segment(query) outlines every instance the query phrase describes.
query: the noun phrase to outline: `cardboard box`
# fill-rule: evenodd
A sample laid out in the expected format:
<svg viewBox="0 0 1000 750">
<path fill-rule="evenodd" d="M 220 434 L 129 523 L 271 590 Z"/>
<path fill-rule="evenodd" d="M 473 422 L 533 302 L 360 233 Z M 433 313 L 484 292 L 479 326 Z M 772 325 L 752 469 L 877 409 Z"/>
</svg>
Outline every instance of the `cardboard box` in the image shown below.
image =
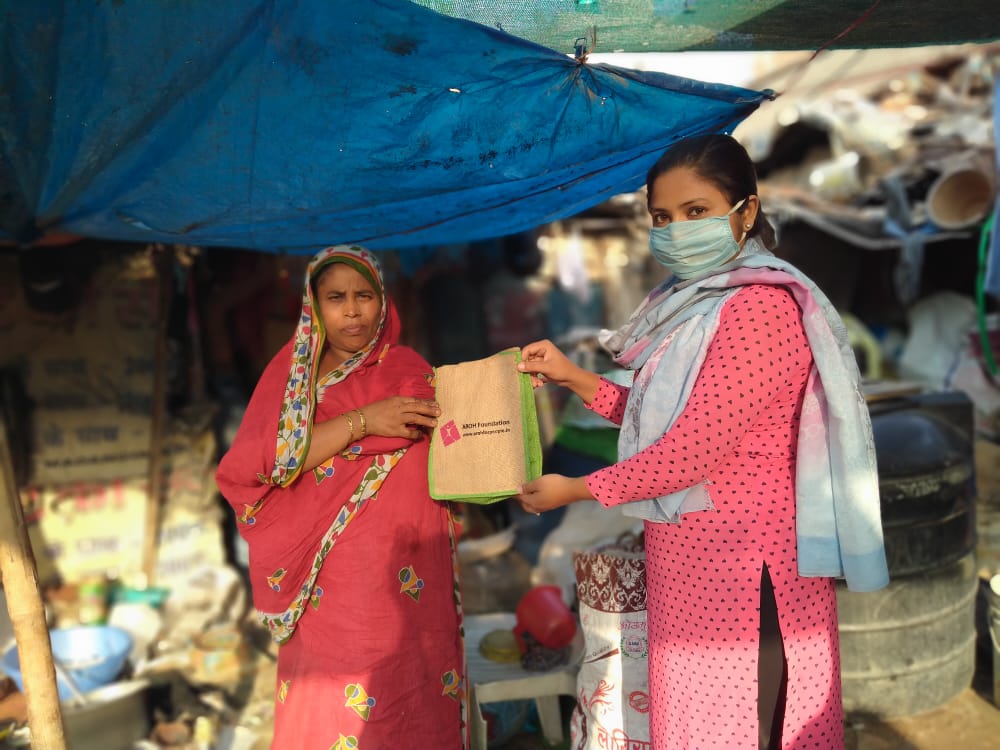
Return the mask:
<svg viewBox="0 0 1000 750">
<path fill-rule="evenodd" d="M 106 482 L 116 479 L 147 476 L 149 469 L 149 455 L 152 420 L 150 416 L 123 412 L 112 406 L 77 409 L 35 409 L 30 421 L 32 432 L 31 442 L 33 446 L 30 477 L 31 484 L 40 486 L 81 482 Z"/>
</svg>

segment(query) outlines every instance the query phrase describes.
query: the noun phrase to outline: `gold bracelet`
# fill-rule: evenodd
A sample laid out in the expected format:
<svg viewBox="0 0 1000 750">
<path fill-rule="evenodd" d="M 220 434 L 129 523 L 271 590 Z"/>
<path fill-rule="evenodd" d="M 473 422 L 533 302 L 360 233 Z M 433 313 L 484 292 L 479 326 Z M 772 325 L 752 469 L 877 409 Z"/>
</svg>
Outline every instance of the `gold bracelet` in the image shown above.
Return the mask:
<svg viewBox="0 0 1000 750">
<path fill-rule="evenodd" d="M 349 444 L 354 442 L 354 424 L 352 419 L 349 413 L 343 413 L 349 427 L 350 433 L 348 441 Z"/>
<path fill-rule="evenodd" d="M 360 409 L 354 410 L 358 413 L 361 425 L 361 434 L 359 440 L 365 437 L 367 433 L 366 419 L 363 413 Z"/>
</svg>

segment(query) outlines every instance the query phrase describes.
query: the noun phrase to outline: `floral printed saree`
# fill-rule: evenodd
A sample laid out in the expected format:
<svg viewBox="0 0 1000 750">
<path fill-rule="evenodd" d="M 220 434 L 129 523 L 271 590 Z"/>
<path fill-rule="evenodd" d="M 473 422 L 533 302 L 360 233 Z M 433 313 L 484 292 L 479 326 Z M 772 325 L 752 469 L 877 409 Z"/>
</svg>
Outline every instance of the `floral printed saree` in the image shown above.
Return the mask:
<svg viewBox="0 0 1000 750">
<path fill-rule="evenodd" d="M 217 485 L 236 513 L 240 533 L 248 543 L 254 604 L 279 647 L 273 749 L 367 750 L 465 747 L 467 706 L 456 555 L 457 529 L 449 506 L 430 499 L 427 484 L 428 441 L 367 435 L 310 471 L 300 470 L 308 449 L 312 425 L 396 394 L 432 399 L 432 367 L 413 350 L 398 344 L 399 319 L 386 293 L 376 258 L 362 248 L 337 246 L 318 253 L 308 268 L 300 319 L 293 339 L 272 359 L 256 387 L 239 430 L 217 473 Z M 325 337 L 309 281 L 328 263 L 346 262 L 368 278 L 382 298 L 381 320 L 373 342 L 329 373 L 316 373 Z"/>
</svg>

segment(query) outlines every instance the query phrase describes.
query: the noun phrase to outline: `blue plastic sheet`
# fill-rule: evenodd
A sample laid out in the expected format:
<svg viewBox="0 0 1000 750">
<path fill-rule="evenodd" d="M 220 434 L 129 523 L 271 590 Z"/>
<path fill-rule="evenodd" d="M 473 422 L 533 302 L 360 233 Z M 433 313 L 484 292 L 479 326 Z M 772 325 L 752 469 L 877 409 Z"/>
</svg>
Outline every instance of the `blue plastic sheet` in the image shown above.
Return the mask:
<svg viewBox="0 0 1000 750">
<path fill-rule="evenodd" d="M 639 188 L 651 163 L 674 139 L 698 132 L 729 132 L 769 97 L 769 93 L 587 63 L 488 27 L 443 15 L 404 0 L 257 0 L 174 0 L 167 2 L 28 0 L 8 4 L 0 16 L 0 239 L 29 244 L 52 230 L 99 238 L 308 253 L 331 243 L 358 242 L 373 248 L 401 248 L 499 237 L 570 216 L 619 193 Z"/>
</svg>

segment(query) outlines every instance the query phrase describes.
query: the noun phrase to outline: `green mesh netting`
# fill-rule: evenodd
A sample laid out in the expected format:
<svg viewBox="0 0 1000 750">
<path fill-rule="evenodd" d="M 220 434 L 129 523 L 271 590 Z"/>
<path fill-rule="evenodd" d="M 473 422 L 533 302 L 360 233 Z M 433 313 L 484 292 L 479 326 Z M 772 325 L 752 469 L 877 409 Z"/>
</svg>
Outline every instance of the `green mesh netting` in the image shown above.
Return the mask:
<svg viewBox="0 0 1000 750">
<path fill-rule="evenodd" d="M 985 42 L 1000 39 L 1000 4 L 995 0 L 766 0 L 414 0 L 438 12 L 490 26 L 559 51 L 573 53 L 578 39 L 585 39 L 590 52 L 666 52 L 688 50 L 811 50 L 831 44 L 831 48 L 879 48 Z"/>
</svg>

